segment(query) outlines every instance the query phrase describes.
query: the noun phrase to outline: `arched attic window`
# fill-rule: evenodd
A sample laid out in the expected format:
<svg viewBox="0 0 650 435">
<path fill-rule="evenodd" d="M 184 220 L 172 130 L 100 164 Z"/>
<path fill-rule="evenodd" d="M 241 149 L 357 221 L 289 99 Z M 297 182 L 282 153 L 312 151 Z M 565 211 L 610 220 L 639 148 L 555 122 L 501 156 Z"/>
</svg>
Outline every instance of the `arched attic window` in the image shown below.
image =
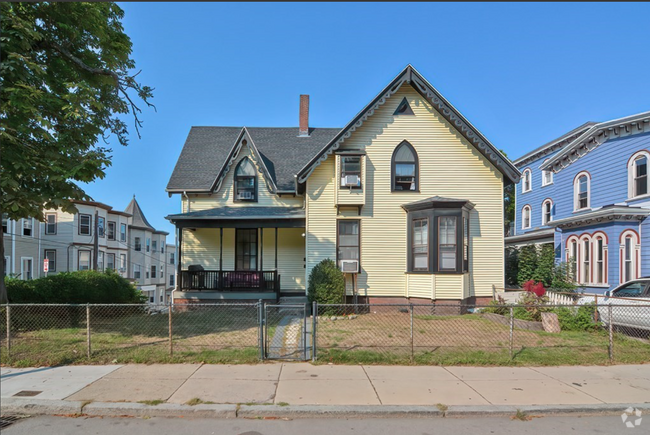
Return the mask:
<svg viewBox="0 0 650 435">
<path fill-rule="evenodd" d="M 650 154 L 645 151 L 639 151 L 630 158 L 628 162 L 628 192 L 629 198 L 634 198 L 647 195 L 649 190 L 648 181 L 648 165 L 650 158 Z"/>
<path fill-rule="evenodd" d="M 234 200 L 236 201 L 257 202 L 257 184 L 256 169 L 248 157 L 246 157 L 240 161 L 235 170 L 234 185 Z"/>
<path fill-rule="evenodd" d="M 419 191 L 419 180 L 418 157 L 416 152 L 412 145 L 407 141 L 402 141 L 396 148 L 392 157 L 392 191 L 410 191 L 415 192 Z"/>
<path fill-rule="evenodd" d="M 543 170 L 542 173 L 542 186 L 546 186 L 552 184 L 553 184 L 553 174 L 552 170 L 548 169 L 550 170 Z M 542 163 L 545 164 L 551 159 L 547 159 Z"/>
</svg>

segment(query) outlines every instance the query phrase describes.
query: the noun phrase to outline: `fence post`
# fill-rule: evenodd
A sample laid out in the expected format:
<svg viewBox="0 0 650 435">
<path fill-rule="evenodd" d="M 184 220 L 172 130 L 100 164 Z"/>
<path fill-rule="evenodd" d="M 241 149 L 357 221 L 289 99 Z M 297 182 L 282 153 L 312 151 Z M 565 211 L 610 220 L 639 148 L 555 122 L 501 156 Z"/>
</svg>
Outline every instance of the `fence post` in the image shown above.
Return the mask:
<svg viewBox="0 0 650 435">
<path fill-rule="evenodd" d="M 513 307 L 510 307 L 509 310 L 510 314 L 509 335 L 509 350 L 510 358 L 512 361 L 513 357 L 513 352 L 514 330 L 514 312 Z"/>
<path fill-rule="evenodd" d="M 612 313 L 613 309 L 611 304 L 609 304 L 608 307 L 608 319 L 609 341 L 609 345 L 608 347 L 610 364 L 614 362 L 613 343 L 613 322 Z"/>
<path fill-rule="evenodd" d="M 316 344 L 317 334 L 317 324 L 318 308 L 317 303 L 318 302 L 314 301 L 312 307 L 312 361 L 316 361 L 316 354 L 317 348 Z"/>
<path fill-rule="evenodd" d="M 86 312 L 87 334 L 87 357 L 90 358 L 91 356 L 91 330 L 90 309 L 90 305 L 86 303 Z"/>
<path fill-rule="evenodd" d="M 168 325 L 169 339 L 169 355 L 173 357 L 173 338 L 172 313 L 172 309 L 171 304 L 168 311 Z"/>
<path fill-rule="evenodd" d="M 260 353 L 260 360 L 264 360 L 265 356 L 264 333 L 264 320 L 263 315 L 264 313 L 263 300 L 259 298 L 258 303 L 258 325 L 259 329 L 258 333 L 258 337 Z"/>
<path fill-rule="evenodd" d="M 6 343 L 7 349 L 7 356 L 11 355 L 10 354 L 11 348 L 11 306 L 7 303 L 6 310 L 6 329 L 7 327 L 6 337 L 7 345 Z"/>
<path fill-rule="evenodd" d="M 414 362 L 414 309 L 413 304 L 409 304 L 410 318 L 410 342 L 411 352 L 410 361 L 412 365 Z"/>
</svg>

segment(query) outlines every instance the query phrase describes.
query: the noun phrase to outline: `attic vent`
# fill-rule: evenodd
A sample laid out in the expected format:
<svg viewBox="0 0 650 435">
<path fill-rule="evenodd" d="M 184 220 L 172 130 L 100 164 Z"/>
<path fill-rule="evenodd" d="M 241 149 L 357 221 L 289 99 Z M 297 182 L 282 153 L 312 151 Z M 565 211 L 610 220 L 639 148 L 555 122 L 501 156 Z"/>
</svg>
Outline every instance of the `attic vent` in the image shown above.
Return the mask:
<svg viewBox="0 0 650 435">
<path fill-rule="evenodd" d="M 394 115 L 414 115 L 414 113 L 409 104 L 406 98 L 403 98 L 403 99 L 399 105 L 394 113 Z"/>
</svg>

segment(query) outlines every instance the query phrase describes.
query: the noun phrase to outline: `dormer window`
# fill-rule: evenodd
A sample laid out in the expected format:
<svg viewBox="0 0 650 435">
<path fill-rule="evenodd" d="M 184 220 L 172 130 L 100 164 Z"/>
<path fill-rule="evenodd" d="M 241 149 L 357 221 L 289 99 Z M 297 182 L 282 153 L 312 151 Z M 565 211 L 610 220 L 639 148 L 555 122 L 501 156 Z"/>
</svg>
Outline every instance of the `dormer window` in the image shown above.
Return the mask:
<svg viewBox="0 0 650 435">
<path fill-rule="evenodd" d="M 356 155 L 354 156 L 341 156 L 341 187 L 354 188 L 361 188 L 361 155 Z"/>
<path fill-rule="evenodd" d="M 418 181 L 418 159 L 416 151 L 409 142 L 403 141 L 398 145 L 393 154 L 392 161 L 392 191 L 411 191 L 415 192 L 419 190 Z"/>
<path fill-rule="evenodd" d="M 634 198 L 647 195 L 649 190 L 648 181 L 648 161 L 650 157 L 649 153 L 645 151 L 640 151 L 632 156 L 628 163 L 628 192 L 629 198 Z"/>
<path fill-rule="evenodd" d="M 234 192 L 234 201 L 253 202 L 257 202 L 257 184 L 256 171 L 254 166 L 248 157 L 246 157 L 240 161 L 235 171 Z"/>
<path fill-rule="evenodd" d="M 574 211 L 578 211 L 590 208 L 590 176 L 588 172 L 581 172 L 575 177 L 574 182 Z"/>
<path fill-rule="evenodd" d="M 530 169 L 525 169 L 523 173 L 523 178 L 522 193 L 524 193 L 528 192 L 532 190 L 532 173 Z"/>
</svg>

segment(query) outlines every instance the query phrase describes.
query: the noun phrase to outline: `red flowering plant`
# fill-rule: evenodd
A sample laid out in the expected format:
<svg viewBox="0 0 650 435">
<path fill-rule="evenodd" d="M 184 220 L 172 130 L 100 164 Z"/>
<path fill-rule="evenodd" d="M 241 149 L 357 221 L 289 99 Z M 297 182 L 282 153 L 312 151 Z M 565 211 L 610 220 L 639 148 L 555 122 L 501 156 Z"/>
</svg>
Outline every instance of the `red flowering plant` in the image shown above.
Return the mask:
<svg viewBox="0 0 650 435">
<path fill-rule="evenodd" d="M 525 292 L 520 299 L 519 303 L 521 304 L 526 312 L 524 316 L 521 316 L 521 312 L 519 316 L 515 315 L 517 317 L 527 317 L 526 320 L 541 321 L 541 311 L 550 311 L 550 308 L 544 306 L 550 301 L 546 295 L 546 290 L 542 282 L 537 282 L 533 280 L 529 280 L 523 284 Z"/>
</svg>

